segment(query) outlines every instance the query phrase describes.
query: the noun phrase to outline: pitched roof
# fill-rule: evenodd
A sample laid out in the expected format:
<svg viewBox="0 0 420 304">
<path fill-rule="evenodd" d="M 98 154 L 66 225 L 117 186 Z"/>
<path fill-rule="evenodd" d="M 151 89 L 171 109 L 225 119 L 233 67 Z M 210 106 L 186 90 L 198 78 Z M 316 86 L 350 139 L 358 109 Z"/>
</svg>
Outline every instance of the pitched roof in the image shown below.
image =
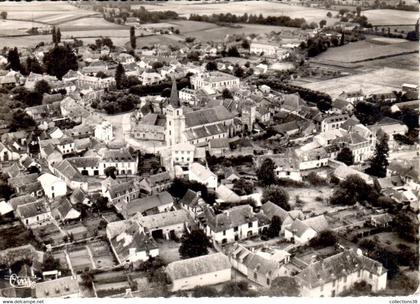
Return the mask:
<svg viewBox="0 0 420 304">
<path fill-rule="evenodd" d="M 70 295 L 79 293 L 79 285 L 77 280 L 70 276 L 64 277 L 53 280 L 46 281 L 44 282 L 36 283 L 35 290 L 35 298 L 51 298 L 64 297 Z"/>
<path fill-rule="evenodd" d="M 265 215 L 269 217 L 270 219 L 274 216 L 278 216 L 281 220 L 282 223 L 290 216 L 288 212 L 279 206 L 269 201 L 262 205 L 262 209 Z"/>
<path fill-rule="evenodd" d="M 356 272 L 359 270 L 364 270 L 377 275 L 381 275 L 387 271 L 380 262 L 371 259 L 362 255 L 359 255 L 352 250 L 347 250 L 345 251 L 308 265 L 305 269 L 296 276 L 303 284 L 310 288 L 315 288 L 321 285 Z"/>
<path fill-rule="evenodd" d="M 172 211 L 156 214 L 154 215 L 142 216 L 139 214 L 135 214 L 137 215 L 132 218 L 137 220 L 140 225 L 147 229 L 152 230 L 177 224 L 189 223 L 191 219 L 190 218 L 187 211 L 181 209 L 179 210 Z"/>
<path fill-rule="evenodd" d="M 122 232 L 121 232 L 116 235 L 110 240 L 118 257 L 120 261 L 125 261 L 130 255 L 130 249 L 135 249 L 136 252 L 147 251 L 158 248 L 157 244 L 152 237 L 146 235 L 141 229 L 138 223 L 134 222 L 126 222 Z"/>
<path fill-rule="evenodd" d="M 198 193 L 190 189 L 188 189 L 184 196 L 182 198 L 179 202 L 181 205 L 187 205 L 185 206 L 193 207 L 197 205 L 199 198 L 199 197 Z"/>
<path fill-rule="evenodd" d="M 315 230 L 318 233 L 328 229 L 329 226 L 327 221 L 324 215 L 320 215 L 318 216 L 309 218 L 304 220 L 303 223 Z"/>
<path fill-rule="evenodd" d="M 201 181 L 205 181 L 212 177 L 216 176 L 214 173 L 207 168 L 202 165 L 198 163 L 195 162 L 191 164 L 190 168 L 190 172 L 194 173 Z"/>
<path fill-rule="evenodd" d="M 81 181 L 85 180 L 85 177 L 66 159 L 64 159 L 64 160 L 54 165 L 55 169 L 61 173 L 61 174 L 67 178 L 72 181 Z"/>
<path fill-rule="evenodd" d="M 171 92 L 169 100 L 169 102 L 174 108 L 178 108 L 181 106 L 180 103 L 177 87 L 175 79 L 173 77 L 172 81 L 172 85 Z"/>
<path fill-rule="evenodd" d="M 209 147 L 212 149 L 229 148 L 229 142 L 227 138 L 219 138 L 215 139 L 211 139 L 209 142 Z"/>
<path fill-rule="evenodd" d="M 233 203 L 241 201 L 241 197 L 234 192 L 226 186 L 224 185 L 219 185 L 221 186 L 217 187 L 216 192 L 217 197 L 225 202 L 231 202 Z"/>
<path fill-rule="evenodd" d="M 212 123 L 224 121 L 230 119 L 234 117 L 224 106 L 220 105 L 212 108 L 208 108 L 190 112 L 189 113 L 185 113 L 185 117 L 186 127 L 189 128 L 197 126 L 210 124 Z"/>
<path fill-rule="evenodd" d="M 98 167 L 99 165 L 99 158 L 97 157 L 74 157 L 70 158 L 67 158 L 67 161 L 71 164 L 77 168 L 88 167 Z"/>
<path fill-rule="evenodd" d="M 16 210 L 19 205 L 23 205 L 28 203 L 35 202 L 37 199 L 31 195 L 29 194 L 25 194 L 27 195 L 24 195 L 12 198 L 9 200 L 9 204 Z"/>
<path fill-rule="evenodd" d="M 214 232 L 224 231 L 225 230 L 240 226 L 240 225 L 252 222 L 257 221 L 257 218 L 253 212 L 252 207 L 248 205 L 243 205 L 237 206 L 224 211 L 223 213 L 215 214 L 213 208 L 206 208 L 204 213 L 207 223 Z"/>
<path fill-rule="evenodd" d="M 279 268 L 279 264 L 273 260 L 267 259 L 257 254 L 252 252 L 246 248 L 241 245 L 236 244 L 229 255 L 240 263 L 245 265 L 249 270 L 256 271 L 265 275 L 272 273 Z"/>
<path fill-rule="evenodd" d="M 159 173 L 149 176 L 148 179 L 152 187 L 162 182 L 166 182 L 171 180 L 168 170 L 164 172 Z"/>
<path fill-rule="evenodd" d="M 173 204 L 174 201 L 172 196 L 167 192 L 165 191 L 160 193 L 142 198 L 131 200 L 127 206 L 127 216 L 129 217 L 135 215 L 137 212 L 142 213 L 146 211 L 157 207 L 164 206 L 169 204 Z"/>
<path fill-rule="evenodd" d="M 26 205 L 21 205 L 17 207 L 17 210 L 23 218 L 29 218 L 38 215 L 43 214 L 48 212 L 44 201 L 43 200 L 39 200 L 34 202 L 25 204 Z"/>
<path fill-rule="evenodd" d="M 166 268 L 166 272 L 171 279 L 173 281 L 177 280 L 215 272 L 231 268 L 231 265 L 227 256 L 226 256 L 221 252 L 217 253 L 201 256 L 183 260 L 173 262 L 169 264 Z"/>
</svg>

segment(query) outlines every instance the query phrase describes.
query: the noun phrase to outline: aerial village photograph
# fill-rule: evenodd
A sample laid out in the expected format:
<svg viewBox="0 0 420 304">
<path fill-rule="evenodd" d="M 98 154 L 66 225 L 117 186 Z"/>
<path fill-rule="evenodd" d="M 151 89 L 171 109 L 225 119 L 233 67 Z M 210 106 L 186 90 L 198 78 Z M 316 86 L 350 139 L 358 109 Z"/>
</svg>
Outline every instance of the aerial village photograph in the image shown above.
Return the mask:
<svg viewBox="0 0 420 304">
<path fill-rule="evenodd" d="M 420 188 L 419 163 L 419 4 L 417 0 L 301 0 L 89 1 L 64 1 L 0 2 L 0 293 L 3 303 L 20 303 L 12 298 L 44 299 L 59 298 L 107 299 L 201 297 L 253 297 L 351 298 L 357 304 L 357 297 L 395 297 L 414 304 L 419 284 L 419 208 Z"/>
</svg>

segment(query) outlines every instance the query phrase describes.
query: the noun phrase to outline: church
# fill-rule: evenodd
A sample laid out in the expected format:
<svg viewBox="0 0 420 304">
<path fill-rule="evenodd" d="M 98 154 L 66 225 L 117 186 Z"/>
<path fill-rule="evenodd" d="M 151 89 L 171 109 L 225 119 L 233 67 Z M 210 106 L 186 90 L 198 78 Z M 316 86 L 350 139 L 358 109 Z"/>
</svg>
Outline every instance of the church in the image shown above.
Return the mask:
<svg viewBox="0 0 420 304">
<path fill-rule="evenodd" d="M 218 106 L 211 108 L 207 108 L 189 112 L 181 105 L 177 88 L 175 81 L 173 80 L 169 104 L 166 108 L 165 114 L 166 118 L 165 141 L 167 146 L 171 146 L 183 143 L 189 143 L 198 146 L 206 146 L 211 139 L 226 138 L 233 136 L 235 128 L 233 124 L 234 120 L 234 115 L 223 106 Z"/>
</svg>

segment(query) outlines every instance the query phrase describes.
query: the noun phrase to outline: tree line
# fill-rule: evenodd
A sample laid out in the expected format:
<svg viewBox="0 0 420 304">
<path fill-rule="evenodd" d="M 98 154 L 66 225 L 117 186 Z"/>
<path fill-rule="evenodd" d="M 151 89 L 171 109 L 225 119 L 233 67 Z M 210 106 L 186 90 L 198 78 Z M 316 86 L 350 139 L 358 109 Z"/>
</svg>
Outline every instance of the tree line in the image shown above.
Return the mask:
<svg viewBox="0 0 420 304">
<path fill-rule="evenodd" d="M 213 23 L 242 23 L 255 24 L 270 25 L 292 27 L 300 27 L 305 24 L 306 24 L 306 20 L 303 18 L 291 18 L 287 16 L 269 16 L 265 17 L 261 14 L 257 16 L 256 14 L 245 14 L 241 16 L 235 14 L 229 13 L 221 13 L 219 14 L 206 15 L 190 14 L 189 20 L 195 21 L 199 21 Z"/>
</svg>

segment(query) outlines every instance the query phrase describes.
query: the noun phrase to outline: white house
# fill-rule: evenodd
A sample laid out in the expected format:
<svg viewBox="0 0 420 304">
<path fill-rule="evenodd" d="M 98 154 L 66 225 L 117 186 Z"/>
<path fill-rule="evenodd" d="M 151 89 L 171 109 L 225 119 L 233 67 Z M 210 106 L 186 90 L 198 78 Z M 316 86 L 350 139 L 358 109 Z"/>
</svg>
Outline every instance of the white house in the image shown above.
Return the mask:
<svg viewBox="0 0 420 304">
<path fill-rule="evenodd" d="M 188 290 L 198 286 L 205 286 L 218 284 L 231 281 L 231 266 L 228 257 L 221 252 L 177 261 L 168 264 L 165 271 L 171 281 L 172 291 L 184 290 Z"/>
<path fill-rule="evenodd" d="M 224 211 L 223 213 L 215 214 L 214 210 L 210 207 L 205 209 L 204 216 L 206 218 L 206 222 L 203 227 L 207 235 L 215 242 L 220 244 L 224 244 L 252 237 L 258 234 L 261 228 L 259 224 L 259 218 L 254 214 L 251 205 L 240 205 L 242 206 L 237 206 Z"/>
<path fill-rule="evenodd" d="M 14 160 L 18 160 L 20 156 L 19 153 L 15 152 L 11 149 L 7 147 L 3 144 L 0 141 L 0 161 L 3 162 Z"/>
<path fill-rule="evenodd" d="M 21 220 L 24 225 L 28 227 L 30 226 L 39 225 L 51 219 L 51 213 L 48 208 L 44 200 L 41 199 L 36 201 L 17 206 L 16 211 L 16 216 Z"/>
<path fill-rule="evenodd" d="M 208 188 L 212 189 L 216 189 L 217 187 L 217 176 L 207 168 L 204 166 L 198 163 L 195 162 L 190 165 L 189 174 L 189 180 L 194 181 L 196 181 L 203 184 Z"/>
<path fill-rule="evenodd" d="M 48 198 L 52 199 L 56 197 L 65 196 L 67 193 L 67 186 L 65 182 L 56 176 L 49 173 L 45 173 L 38 177 L 38 181 L 40 182 L 45 194 Z"/>
<path fill-rule="evenodd" d="M 304 220 L 296 219 L 290 226 L 285 228 L 285 238 L 290 241 L 292 241 L 298 244 L 304 244 L 308 242 L 319 234 L 319 233 L 328 229 L 328 223 L 323 215 L 310 218 Z"/>
<path fill-rule="evenodd" d="M 194 89 L 199 89 L 203 87 L 208 87 L 217 90 L 222 90 L 225 88 L 231 89 L 234 88 L 239 87 L 240 82 L 239 78 L 232 75 L 217 71 L 211 71 L 213 72 L 208 72 L 191 76 L 190 80 L 192 85 Z"/>
<path fill-rule="evenodd" d="M 108 121 L 103 121 L 103 122 L 95 126 L 94 135 L 97 139 L 106 143 L 110 142 L 113 138 L 113 128 L 112 124 Z"/>
<path fill-rule="evenodd" d="M 141 226 L 135 221 L 117 221 L 119 222 L 114 222 L 107 225 L 107 236 L 110 242 L 113 251 L 117 259 L 119 264 L 123 264 L 141 261 L 146 261 L 150 258 L 155 257 L 159 255 L 159 250 L 157 245 L 153 238 L 146 234 Z"/>
<path fill-rule="evenodd" d="M 370 285 L 373 292 L 377 292 L 386 288 L 387 280 L 387 271 L 380 262 L 374 260 L 363 255 L 359 249 L 357 253 L 350 249 L 321 260 L 310 264 L 296 276 L 300 282 L 302 295 L 306 297 L 334 297 L 346 290 L 352 287 L 354 283 L 364 281 Z"/>
</svg>

